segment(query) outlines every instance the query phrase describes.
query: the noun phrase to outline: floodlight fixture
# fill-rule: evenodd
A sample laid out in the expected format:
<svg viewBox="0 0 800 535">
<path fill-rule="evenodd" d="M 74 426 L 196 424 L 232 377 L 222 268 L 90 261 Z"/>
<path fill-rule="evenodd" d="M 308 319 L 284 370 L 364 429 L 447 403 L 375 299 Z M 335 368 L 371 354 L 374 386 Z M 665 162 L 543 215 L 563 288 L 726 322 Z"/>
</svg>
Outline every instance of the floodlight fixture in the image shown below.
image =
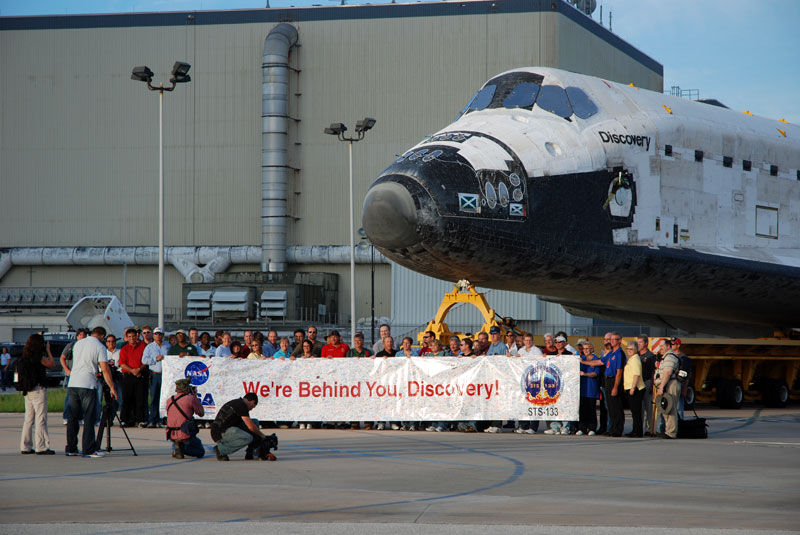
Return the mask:
<svg viewBox="0 0 800 535">
<path fill-rule="evenodd" d="M 347 129 L 346 125 L 342 123 L 332 123 L 330 126 L 324 129 L 324 133 L 331 135 L 335 135 L 337 136 L 344 133 Z"/>
<path fill-rule="evenodd" d="M 176 61 L 171 72 L 173 78 L 170 78 L 170 82 L 174 84 L 181 83 L 185 83 L 191 81 L 191 77 L 188 75 L 191 65 L 185 62 Z"/>
<path fill-rule="evenodd" d="M 131 79 L 137 81 L 149 83 L 151 82 L 154 74 L 147 66 L 137 66 L 132 70 Z"/>
<path fill-rule="evenodd" d="M 361 120 L 357 121 L 355 129 L 356 133 L 362 133 L 367 131 L 371 129 L 375 124 L 376 120 L 368 117 Z"/>
</svg>

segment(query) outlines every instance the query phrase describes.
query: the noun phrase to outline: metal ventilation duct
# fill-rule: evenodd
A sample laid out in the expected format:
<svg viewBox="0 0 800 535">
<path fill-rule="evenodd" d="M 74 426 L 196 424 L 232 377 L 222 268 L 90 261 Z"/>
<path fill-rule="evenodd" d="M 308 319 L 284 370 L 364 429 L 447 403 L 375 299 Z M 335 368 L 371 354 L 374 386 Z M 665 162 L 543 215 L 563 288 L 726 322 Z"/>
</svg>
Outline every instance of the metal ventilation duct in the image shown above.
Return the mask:
<svg viewBox="0 0 800 535">
<path fill-rule="evenodd" d="M 39 247 L 35 248 L 10 248 L 0 249 L 0 281 L 13 266 L 52 265 L 158 265 L 158 247 Z M 216 274 L 224 272 L 231 264 L 257 264 L 261 258 L 261 249 L 257 246 L 183 247 L 165 247 L 165 259 L 180 272 L 187 282 L 213 282 Z M 347 264 L 350 259 L 350 246 L 329 245 L 325 246 L 291 246 L 284 251 L 284 257 L 293 264 Z M 371 252 L 369 246 L 358 246 L 355 252 L 355 261 L 359 264 L 384 264 L 389 262 L 379 251 Z"/>
<path fill-rule="evenodd" d="M 262 64 L 262 213 L 262 248 L 261 271 L 282 272 L 286 269 L 287 184 L 289 179 L 288 154 L 288 109 L 289 71 L 288 58 L 289 50 L 297 43 L 298 33 L 295 27 L 286 23 L 281 23 L 271 30 L 265 40 Z"/>
</svg>

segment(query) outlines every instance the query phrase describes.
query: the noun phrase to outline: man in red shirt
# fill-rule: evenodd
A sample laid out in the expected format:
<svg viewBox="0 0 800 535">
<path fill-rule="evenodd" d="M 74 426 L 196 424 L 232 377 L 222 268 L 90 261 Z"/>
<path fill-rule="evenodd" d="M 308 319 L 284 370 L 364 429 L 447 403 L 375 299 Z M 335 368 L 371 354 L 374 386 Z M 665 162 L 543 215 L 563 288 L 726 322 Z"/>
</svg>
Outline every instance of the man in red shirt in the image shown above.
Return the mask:
<svg viewBox="0 0 800 535">
<path fill-rule="evenodd" d="M 339 332 L 335 330 L 330 333 L 328 340 L 328 344 L 323 347 L 321 353 L 321 358 L 341 358 L 345 357 L 350 349 L 348 345 L 341 343 Z"/>
<path fill-rule="evenodd" d="M 423 338 L 422 347 L 419 351 L 419 355 L 422 356 L 429 354 L 433 352 L 431 346 L 436 337 L 435 333 L 432 331 L 428 331 L 424 333 Z"/>
<path fill-rule="evenodd" d="M 141 363 L 144 350 L 147 344 L 139 339 L 138 332 L 135 328 L 128 328 L 125 333 L 127 344 L 120 349 L 119 366 L 123 373 L 123 413 L 120 419 L 126 427 L 134 427 L 137 423 L 146 424 L 146 411 L 149 382 L 149 371 L 146 366 Z M 145 337 L 149 334 L 143 332 Z"/>
</svg>

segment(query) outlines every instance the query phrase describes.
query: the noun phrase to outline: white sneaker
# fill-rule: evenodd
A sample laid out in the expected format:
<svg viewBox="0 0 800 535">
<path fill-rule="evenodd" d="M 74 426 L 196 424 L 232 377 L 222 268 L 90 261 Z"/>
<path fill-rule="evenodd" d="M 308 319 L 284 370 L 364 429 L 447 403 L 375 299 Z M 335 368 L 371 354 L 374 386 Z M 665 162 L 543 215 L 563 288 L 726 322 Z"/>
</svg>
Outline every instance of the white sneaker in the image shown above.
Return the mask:
<svg viewBox="0 0 800 535">
<path fill-rule="evenodd" d="M 570 433 L 569 429 L 567 428 L 562 428 L 560 432 L 561 435 L 569 435 Z"/>
<path fill-rule="evenodd" d="M 63 425 L 66 425 L 64 426 L 68 425 L 68 420 L 64 419 L 63 421 Z"/>
<path fill-rule="evenodd" d="M 416 429 L 415 425 L 410 425 L 405 429 L 408 431 L 416 431 Z"/>
<path fill-rule="evenodd" d="M 532 435 L 537 433 L 537 431 L 531 428 L 528 429 L 523 432 L 526 434 L 530 434 Z"/>
<path fill-rule="evenodd" d="M 485 432 L 488 433 L 500 433 L 500 429 L 498 427 L 492 426 L 483 431 Z"/>
<path fill-rule="evenodd" d="M 576 436 L 580 436 L 584 435 L 583 431 L 579 430 L 575 433 Z"/>
<path fill-rule="evenodd" d="M 516 434 L 522 434 L 526 431 L 521 428 L 516 428 L 512 431 Z"/>
<path fill-rule="evenodd" d="M 106 456 L 106 452 L 100 451 L 98 450 L 91 454 L 85 456 L 85 457 L 92 458 L 102 458 Z"/>
<path fill-rule="evenodd" d="M 400 430 L 401 428 L 399 424 L 394 423 L 392 424 L 391 425 L 391 429 L 394 430 Z"/>
<path fill-rule="evenodd" d="M 444 432 L 445 430 L 445 428 L 441 426 L 439 427 L 437 427 L 433 430 L 436 432 Z"/>
<path fill-rule="evenodd" d="M 433 432 L 435 431 L 435 427 L 432 425 L 424 429 L 426 430 L 424 431 Z"/>
<path fill-rule="evenodd" d="M 546 429 L 543 433 L 549 435 L 553 435 L 557 434 L 557 431 L 551 428 L 552 429 Z"/>
<path fill-rule="evenodd" d="M 594 436 L 596 435 L 595 431 L 591 431 L 591 429 L 588 433 L 588 436 Z"/>
<path fill-rule="evenodd" d="M 384 423 L 378 423 L 375 427 L 376 430 L 384 430 L 385 428 L 385 427 Z"/>
</svg>

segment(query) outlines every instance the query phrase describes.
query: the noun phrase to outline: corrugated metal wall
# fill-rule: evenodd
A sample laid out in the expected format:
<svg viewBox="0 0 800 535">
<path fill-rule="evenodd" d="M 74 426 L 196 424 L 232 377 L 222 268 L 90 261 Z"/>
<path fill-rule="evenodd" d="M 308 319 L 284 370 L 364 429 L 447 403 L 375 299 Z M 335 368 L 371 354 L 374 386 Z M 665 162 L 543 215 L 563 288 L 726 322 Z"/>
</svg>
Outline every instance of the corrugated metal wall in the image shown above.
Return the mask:
<svg viewBox="0 0 800 535">
<path fill-rule="evenodd" d="M 148 64 L 156 73 L 156 80 L 167 80 L 174 60 L 191 62 L 191 81 L 165 96 L 166 245 L 260 245 L 261 61 L 264 39 L 275 22 L 196 24 L 193 14 L 157 14 L 134 26 L 0 31 L 0 198 L 20 200 L 5 203 L 0 211 L 0 246 L 91 246 L 155 245 L 157 240 L 158 96 L 130 78 L 131 67 Z M 300 47 L 291 51 L 290 113 L 298 120 L 290 125 L 290 160 L 299 170 L 290 186 L 289 244 L 346 244 L 348 240 L 347 146 L 321 131 L 329 123 L 343 121 L 352 128 L 356 120 L 368 115 L 377 119 L 376 127 L 354 149 L 356 227 L 360 227 L 360 205 L 373 178 L 407 147 L 449 123 L 483 82 L 500 71 L 531 64 L 581 70 L 660 91 L 661 78 L 560 12 L 550 11 L 551 2 L 534 1 L 529 12 L 504 13 L 487 3 L 481 14 L 459 15 L 458 9 L 475 11 L 480 3 L 448 4 L 451 15 L 359 18 L 359 13 L 377 6 L 323 8 L 346 16 L 298 23 Z M 65 268 L 40 268 L 41 285 L 58 285 Z M 112 267 L 76 271 L 91 286 Z M 381 315 L 389 315 L 389 280 L 378 289 Z M 16 267 L 2 280 L 2 285 L 20 285 L 25 278 Z M 180 307 L 179 288 L 169 289 L 167 306 Z M 312 266 L 307 270 L 341 272 L 342 266 Z M 359 281 L 357 299 L 362 304 L 370 296 Z M 168 284 L 180 284 L 178 274 L 168 266 Z M 156 268 L 143 268 L 148 279 L 155 288 Z M 349 299 L 340 299 L 340 314 L 349 314 Z M 443 10 L 438 3 L 414 9 Z M 384 6 L 400 13 L 409 6 Z M 137 20 L 135 14 L 114 20 Z M 282 10 L 291 19 L 293 10 Z"/>
</svg>

